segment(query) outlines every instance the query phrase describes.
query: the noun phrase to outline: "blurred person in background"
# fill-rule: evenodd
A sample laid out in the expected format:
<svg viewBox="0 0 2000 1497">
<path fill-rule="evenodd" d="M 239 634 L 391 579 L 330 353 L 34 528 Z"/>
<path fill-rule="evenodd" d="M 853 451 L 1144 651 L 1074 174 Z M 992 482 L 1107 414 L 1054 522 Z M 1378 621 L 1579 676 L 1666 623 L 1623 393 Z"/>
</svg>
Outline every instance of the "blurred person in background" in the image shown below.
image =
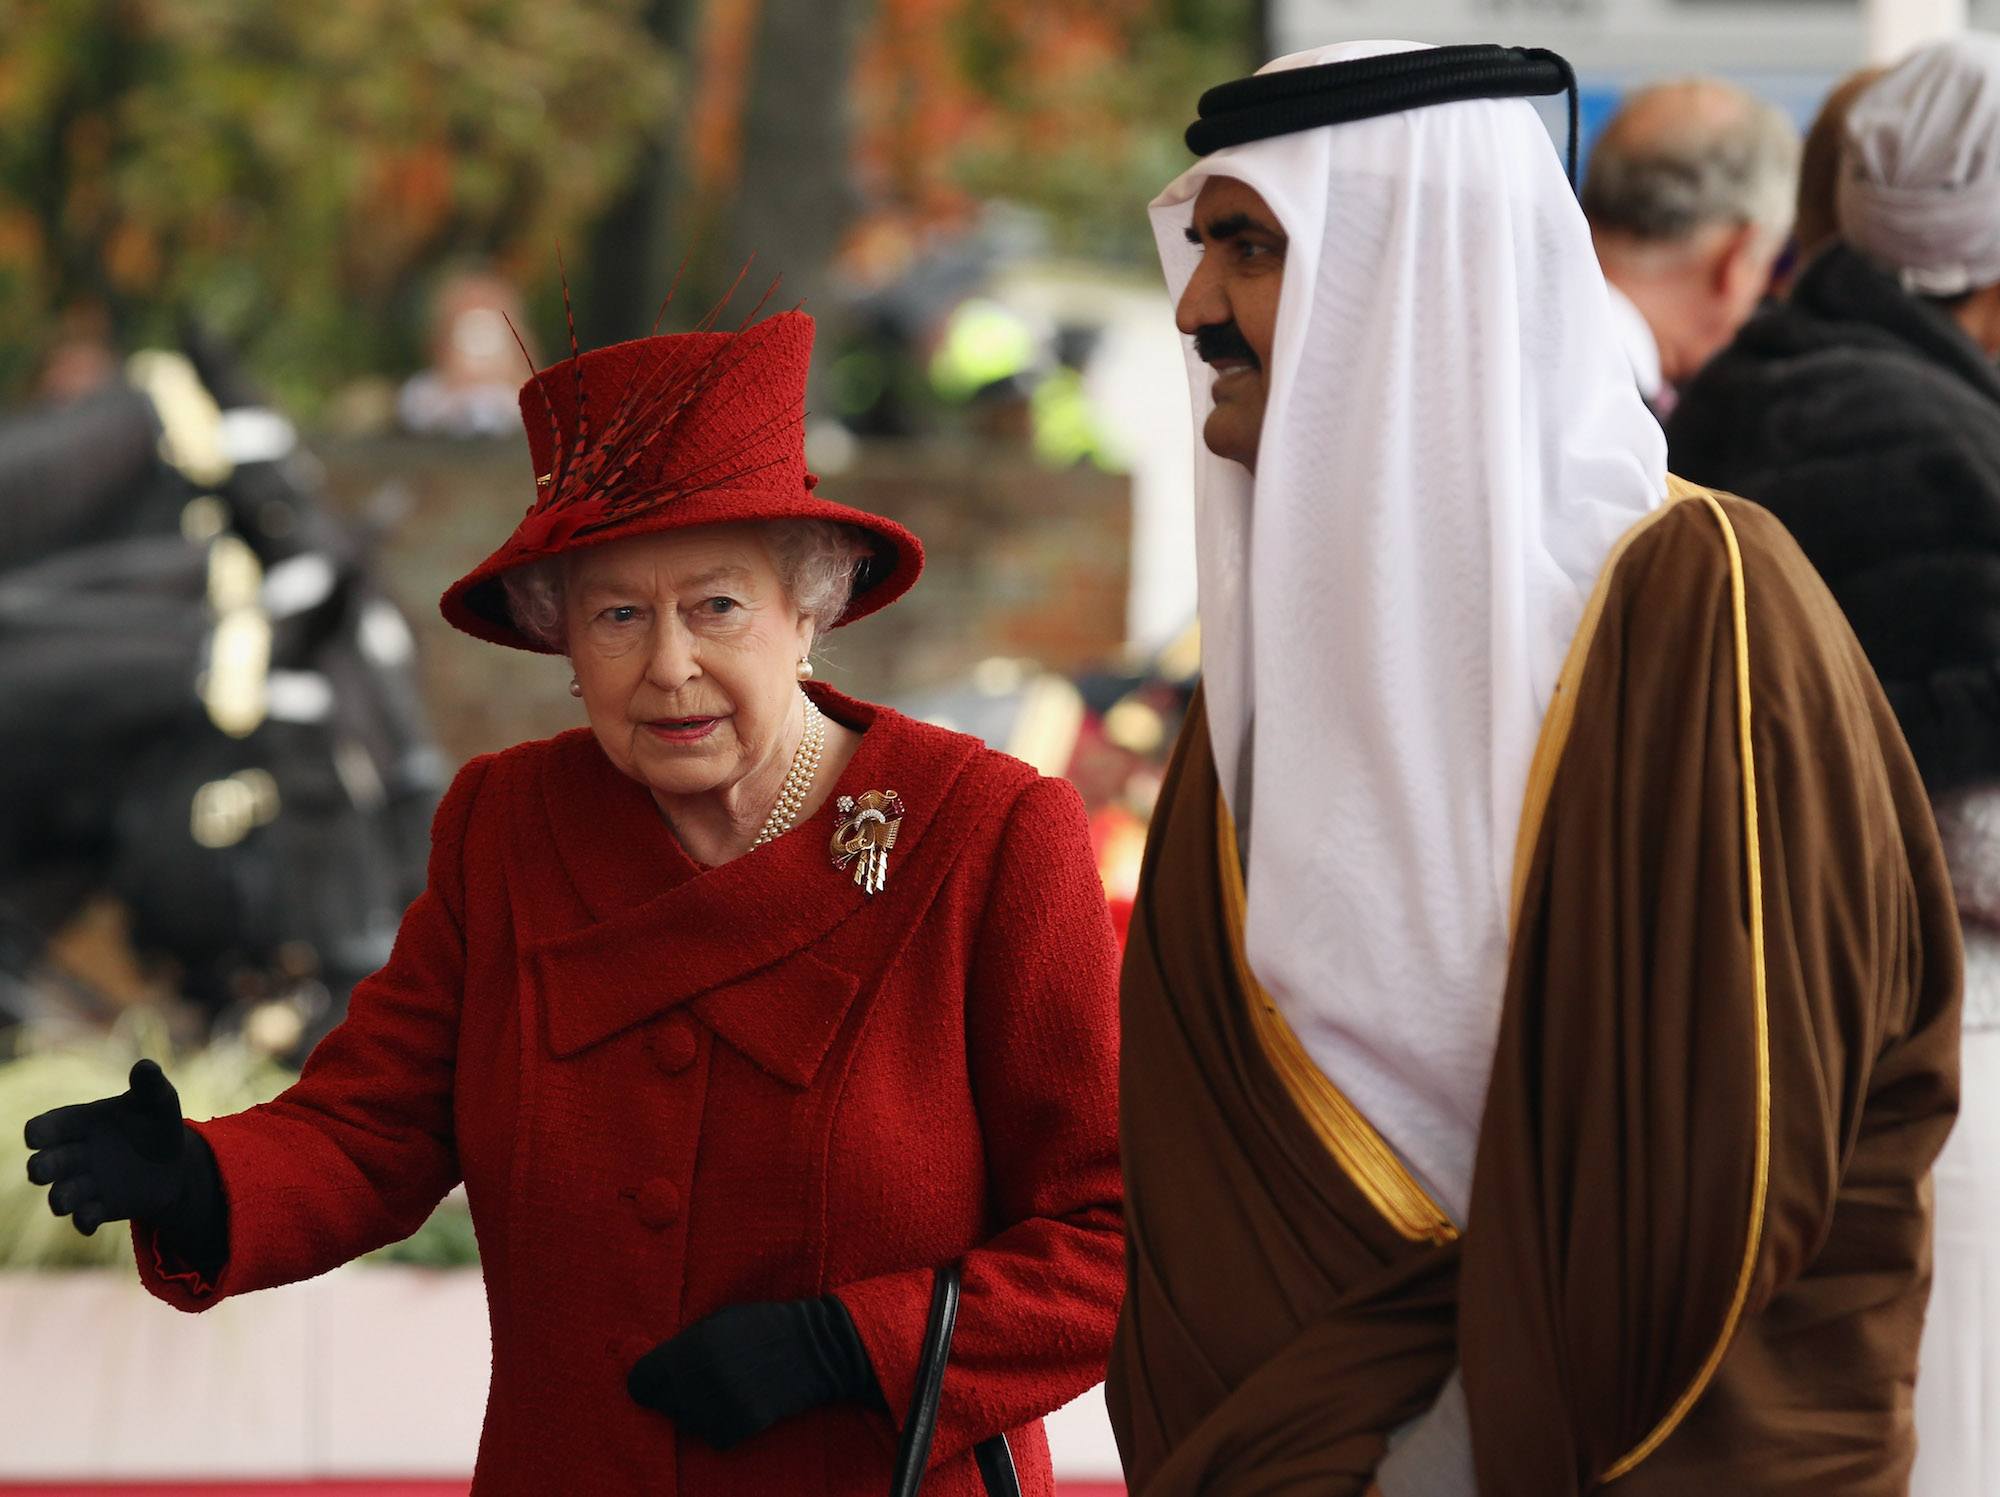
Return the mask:
<svg viewBox="0 0 2000 1497">
<path fill-rule="evenodd" d="M 1872 66 L 1848 75 L 1829 93 L 1805 135 L 1801 155 L 1796 211 L 1786 265 L 1777 280 L 1777 290 L 1786 293 L 1812 258 L 1839 238 L 1837 207 L 1841 146 L 1847 113 L 1861 93 L 1887 70 Z"/>
<path fill-rule="evenodd" d="M 1928 1497 L 2000 1490 L 2000 1230 L 2000 372 L 2000 39 L 1970 34 L 1917 51 L 1853 99 L 1842 130 L 1837 204 L 1841 240 L 1807 263 L 1788 300 L 1762 313 L 1693 385 L 1667 428 L 1675 467 L 1695 480 L 1729 487 L 1770 508 L 1792 531 L 1839 601 L 1885 687 L 1933 799 L 1965 931 L 1964 1110 L 1936 1169 L 1935 1287 L 1916 1390 L 1919 1450 L 1913 1491 Z"/>
<path fill-rule="evenodd" d="M 1594 145 L 1581 199 L 1611 295 L 1614 322 L 1643 397 L 1663 419 L 1680 387 L 1734 336 L 1765 294 L 1791 223 L 1799 169 L 1799 135 L 1781 111 L 1732 85 L 1713 79 L 1692 79 L 1642 89 L 1627 99 Z"/>
<path fill-rule="evenodd" d="M 1134 1497 L 1253 1491 L 1418 1497 L 1898 1495 L 1911 1459 L 1908 1400 L 1927 1285 L 1928 1173 L 1956 1106 L 1959 955 L 1950 893 L 1918 774 L 1836 604 L 1781 526 L 1758 508 L 1669 479 L 1663 436 L 1627 375 L 1585 222 L 1528 96 L 1566 91 L 1575 75 L 1551 53 L 1374 43 L 1309 52 L 1208 92 L 1187 141 L 1200 158 L 1152 206 L 1206 447 L 1196 466 L 1204 679 L 1159 797 L 1124 966 L 1122 1100 L 1129 1280 L 1106 1391 Z"/>
<path fill-rule="evenodd" d="M 64 403 L 75 401 L 105 388 L 121 376 L 121 364 L 112 336 L 109 317 L 101 307 L 73 307 L 57 318 L 55 335 L 43 357 L 35 383 L 35 393 L 41 399 Z"/>
<path fill-rule="evenodd" d="M 913 1402 L 937 1269 L 961 1265 L 964 1293 L 925 1491 L 967 1497 L 983 1488 L 973 1449 L 1006 1434 L 1024 1492 L 1054 1489 L 1040 1419 L 1101 1376 L 1121 1283 L 1113 939 L 1077 792 L 971 740 L 808 683 L 818 635 L 890 604 L 917 580 L 922 551 L 900 526 L 818 497 L 801 450 L 812 319 L 789 312 L 737 332 L 651 337 L 571 358 L 520 391 L 537 479 L 534 503 L 508 542 L 444 595 L 450 622 L 500 646 L 568 656 L 587 727 L 471 762 L 437 813 L 427 889 L 406 915 L 392 956 L 276 1102 L 190 1125 L 159 1068 L 142 1062 L 124 1095 L 59 1109 L 28 1123 L 29 1173 L 82 1231 L 130 1218 L 145 1286 L 180 1310 L 315 1275 L 413 1231 L 457 1180 L 467 1185 L 491 1308 L 494 1374 L 473 1489 L 479 1493 L 881 1493 Z"/>
<path fill-rule="evenodd" d="M 527 321 L 520 292 L 505 278 L 487 271 L 458 271 L 445 278 L 432 308 L 428 366 L 404 383 L 397 397 L 397 416 L 406 430 L 460 438 L 504 436 L 513 430 L 522 345 L 516 338 Z"/>
</svg>

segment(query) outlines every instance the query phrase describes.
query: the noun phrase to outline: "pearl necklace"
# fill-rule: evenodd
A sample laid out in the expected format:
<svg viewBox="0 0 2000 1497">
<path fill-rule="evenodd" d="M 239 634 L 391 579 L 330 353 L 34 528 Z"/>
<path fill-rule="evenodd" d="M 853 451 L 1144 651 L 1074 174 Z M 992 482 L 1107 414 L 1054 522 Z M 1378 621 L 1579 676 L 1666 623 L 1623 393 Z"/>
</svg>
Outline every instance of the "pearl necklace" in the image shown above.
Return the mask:
<svg viewBox="0 0 2000 1497">
<path fill-rule="evenodd" d="M 815 780 L 824 743 L 824 719 L 812 698 L 803 694 L 805 719 L 803 734 L 777 802 L 752 845 L 753 850 L 777 839 L 792 829 Z"/>
</svg>

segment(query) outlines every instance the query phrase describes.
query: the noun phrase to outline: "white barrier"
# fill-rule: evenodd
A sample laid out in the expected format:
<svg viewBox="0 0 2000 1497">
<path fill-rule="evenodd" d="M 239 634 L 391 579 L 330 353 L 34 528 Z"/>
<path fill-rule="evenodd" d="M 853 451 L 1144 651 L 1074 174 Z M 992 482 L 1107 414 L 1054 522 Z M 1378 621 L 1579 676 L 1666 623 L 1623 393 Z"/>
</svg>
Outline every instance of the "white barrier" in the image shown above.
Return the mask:
<svg viewBox="0 0 2000 1497">
<path fill-rule="evenodd" d="M 476 1271 L 372 1266 L 345 1268 L 308 1283 L 231 1300 L 196 1318 L 154 1302 L 129 1276 L 105 1270 L 0 1274 L 0 1480 L 231 1477 L 457 1476 L 470 1473 L 483 1412 L 490 1358 L 484 1298 Z M 1117 1481 L 1120 1469 L 1098 1389 L 1048 1421 L 1058 1476 L 1068 1480 Z"/>
</svg>

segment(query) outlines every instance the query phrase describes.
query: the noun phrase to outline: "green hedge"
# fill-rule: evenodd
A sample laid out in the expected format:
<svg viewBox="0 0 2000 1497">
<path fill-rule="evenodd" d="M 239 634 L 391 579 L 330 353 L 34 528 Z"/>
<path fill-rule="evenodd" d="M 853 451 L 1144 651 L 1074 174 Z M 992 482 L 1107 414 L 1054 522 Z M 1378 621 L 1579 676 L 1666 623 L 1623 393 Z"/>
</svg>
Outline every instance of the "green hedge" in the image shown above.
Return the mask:
<svg viewBox="0 0 2000 1497">
<path fill-rule="evenodd" d="M 134 1014 L 109 1033 L 36 1045 L 0 1063 L 0 1124 L 7 1138 L 19 1140 L 26 1120 L 48 1109 L 122 1092 L 131 1064 L 144 1057 L 157 1060 L 174 1083 L 187 1116 L 200 1119 L 234 1112 L 274 1097 L 295 1079 L 288 1071 L 239 1041 L 218 1042 L 197 1050 L 173 1051 L 162 1025 L 151 1015 Z M 26 1179 L 24 1149 L 9 1167 L 0 1168 L 0 1271 L 114 1267 L 130 1271 L 132 1260 L 129 1232 L 111 1225 L 86 1238 L 47 1210 L 45 1190 Z M 364 1260 L 443 1268 L 476 1265 L 478 1254 L 463 1193 L 454 1192 L 413 1236 Z"/>
</svg>

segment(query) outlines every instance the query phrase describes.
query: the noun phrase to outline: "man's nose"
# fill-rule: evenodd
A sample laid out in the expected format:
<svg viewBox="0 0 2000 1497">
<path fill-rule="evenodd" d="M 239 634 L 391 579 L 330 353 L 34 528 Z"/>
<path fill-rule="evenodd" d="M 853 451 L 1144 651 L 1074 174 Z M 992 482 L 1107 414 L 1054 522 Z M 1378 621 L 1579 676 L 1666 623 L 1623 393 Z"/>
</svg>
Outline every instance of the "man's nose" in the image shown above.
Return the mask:
<svg viewBox="0 0 2000 1497">
<path fill-rule="evenodd" d="M 1180 332 L 1190 336 L 1203 327 L 1226 323 L 1231 320 L 1230 308 L 1216 277 L 1204 259 L 1188 283 L 1176 307 L 1176 324 Z"/>
</svg>

